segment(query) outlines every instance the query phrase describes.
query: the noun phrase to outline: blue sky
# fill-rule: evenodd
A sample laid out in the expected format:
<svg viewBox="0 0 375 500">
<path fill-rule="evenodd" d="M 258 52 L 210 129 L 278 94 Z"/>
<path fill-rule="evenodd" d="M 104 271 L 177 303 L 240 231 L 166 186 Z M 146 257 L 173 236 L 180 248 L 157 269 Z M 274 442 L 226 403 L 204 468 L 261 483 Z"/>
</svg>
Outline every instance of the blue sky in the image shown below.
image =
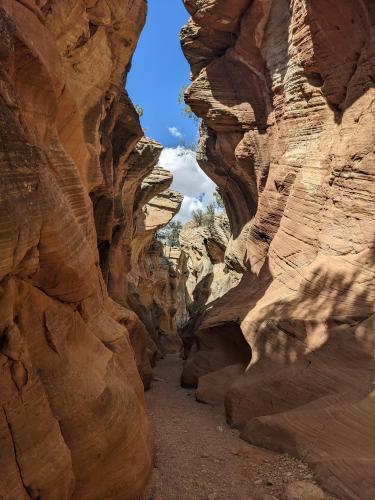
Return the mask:
<svg viewBox="0 0 375 500">
<path fill-rule="evenodd" d="M 160 159 L 160 165 L 173 172 L 174 178 L 172 188 L 182 193 L 185 197 L 182 207 L 176 218 L 184 222 L 190 219 L 193 210 L 204 207 L 213 201 L 214 184 L 203 172 L 196 163 L 195 152 L 187 147 L 197 141 L 197 123 L 182 113 L 182 105 L 178 103 L 178 97 L 181 87 L 189 84 L 190 69 L 180 47 L 179 34 L 181 27 L 186 24 L 189 16 L 183 5 L 182 0 L 149 0 L 147 21 L 136 50 L 127 83 L 127 90 L 133 102 L 143 108 L 144 112 L 141 122 L 147 136 L 157 140 L 165 147 Z"/>
<path fill-rule="evenodd" d="M 182 53 L 179 41 L 179 32 L 181 28 L 187 21 L 189 16 L 181 0 L 148 0 L 148 17 L 134 56 L 131 70 L 128 77 L 127 89 L 132 100 L 143 108 L 144 114 L 141 121 L 146 134 L 168 147 L 177 146 L 183 139 L 188 145 L 196 140 L 196 125 L 193 120 L 184 116 L 177 101 L 179 92 L 182 86 L 189 84 L 189 66 Z M 174 136 L 170 129 L 176 134 L 180 133 L 181 137 Z"/>
</svg>

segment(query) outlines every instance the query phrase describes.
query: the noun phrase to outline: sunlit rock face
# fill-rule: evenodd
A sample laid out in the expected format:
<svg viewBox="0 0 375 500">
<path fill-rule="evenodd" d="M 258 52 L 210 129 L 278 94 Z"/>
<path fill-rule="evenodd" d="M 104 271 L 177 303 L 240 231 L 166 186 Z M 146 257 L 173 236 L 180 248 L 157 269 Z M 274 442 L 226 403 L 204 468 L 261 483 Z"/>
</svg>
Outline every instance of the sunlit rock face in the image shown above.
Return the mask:
<svg viewBox="0 0 375 500">
<path fill-rule="evenodd" d="M 0 0 L 0 68 L 1 72 L 0 101 L 1 180 L 0 185 L 0 405 L 0 497 L 12 499 L 36 498 L 63 499 L 135 499 L 142 490 L 151 468 L 151 438 L 144 409 L 143 388 L 130 342 L 140 321 L 110 297 L 99 264 L 106 254 L 105 244 L 112 246 L 114 226 L 117 220 L 121 181 L 128 157 L 143 134 L 135 111 L 124 90 L 125 69 L 129 64 L 147 11 L 144 0 L 66 1 Z M 117 300 L 115 282 L 110 289 Z M 110 254 L 116 254 L 115 244 Z"/>
<path fill-rule="evenodd" d="M 202 224 L 191 221 L 186 224 L 181 232 L 180 237 L 181 247 L 188 257 L 188 270 L 189 274 L 187 286 L 191 298 L 191 302 L 195 302 L 192 311 L 200 309 L 203 305 L 214 300 L 223 294 L 230 286 L 224 286 L 224 281 L 226 269 L 225 264 L 225 251 L 230 238 L 230 230 L 228 218 L 224 212 L 214 214 L 211 220 Z M 232 277 L 228 269 L 228 280 Z M 196 299 L 193 298 L 196 291 Z"/>
<path fill-rule="evenodd" d="M 238 284 L 242 275 L 231 268 L 225 260 L 225 252 L 230 239 L 230 228 L 228 219 L 225 212 L 218 212 L 208 221 L 203 224 L 199 224 L 193 220 L 188 222 L 183 228 L 180 235 L 181 248 L 186 258 L 186 306 L 188 313 L 188 320 L 183 326 L 181 334 L 184 345 L 185 352 L 190 350 L 194 334 L 205 310 L 211 302 L 222 296 L 233 287 Z M 191 385 L 191 376 L 188 383 L 186 380 L 186 385 Z M 185 377 L 187 373 L 187 367 L 185 367 Z"/>
<path fill-rule="evenodd" d="M 177 318 L 185 311 L 185 298 L 183 294 L 185 277 L 179 265 L 175 266 L 169 258 L 170 249 L 164 247 L 157 238 L 157 232 L 171 221 L 179 210 L 183 199 L 182 195 L 169 189 L 173 179 L 172 174 L 158 165 L 158 160 L 162 149 L 160 145 L 148 139 L 142 139 L 129 158 L 128 167 L 121 193 L 121 204 L 122 210 L 116 228 L 116 242 L 112 243 L 108 260 L 111 273 L 108 279 L 110 293 L 119 302 L 135 311 L 142 322 L 148 338 L 146 348 L 151 366 L 157 358 L 170 351 L 176 352 L 180 351 L 181 343 L 178 334 Z M 137 334 L 133 339 L 139 342 L 140 338 Z M 139 352 L 138 344 L 134 349 Z M 142 359 L 146 359 L 143 352 Z"/>
<path fill-rule="evenodd" d="M 204 318 L 188 368 L 195 364 L 205 385 L 200 389 L 201 399 L 218 401 L 217 386 L 221 379 L 225 389 L 222 393 L 229 421 L 242 429 L 244 438 L 254 443 L 300 455 L 311 463 L 325 487 L 342 498 L 374 498 L 375 440 L 374 356 L 375 336 L 374 299 L 375 295 L 374 250 L 375 219 L 374 190 L 375 4 L 369 0 L 269 0 L 238 1 L 186 0 L 185 5 L 193 17 L 182 31 L 182 46 L 192 66 L 193 82 L 186 95 L 187 102 L 203 121 L 198 159 L 202 168 L 221 187 L 231 225 L 232 237 L 225 257 L 244 271 L 242 282 L 214 304 Z M 212 349 L 220 350 L 220 324 L 226 340 L 230 328 L 239 333 L 231 322 L 236 322 L 251 349 L 247 365 L 240 377 L 238 356 L 230 355 L 225 362 L 212 363 Z M 221 354 L 228 347 L 223 339 Z M 209 341 L 202 343 L 204 335 L 209 335 Z"/>
</svg>

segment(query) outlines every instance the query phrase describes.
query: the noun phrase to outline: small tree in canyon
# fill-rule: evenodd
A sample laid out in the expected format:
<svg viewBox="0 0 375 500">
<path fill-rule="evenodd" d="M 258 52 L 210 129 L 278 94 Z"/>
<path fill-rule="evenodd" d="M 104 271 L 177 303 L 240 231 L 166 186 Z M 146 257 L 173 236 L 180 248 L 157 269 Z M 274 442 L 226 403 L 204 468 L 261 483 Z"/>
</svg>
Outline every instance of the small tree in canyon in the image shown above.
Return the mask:
<svg viewBox="0 0 375 500">
<path fill-rule="evenodd" d="M 144 112 L 144 109 L 139 105 L 137 104 L 134 106 L 136 111 L 140 118 L 143 116 Z"/>
<path fill-rule="evenodd" d="M 180 242 L 179 237 L 183 226 L 181 222 L 177 220 L 178 221 L 172 221 L 160 231 L 158 233 L 157 237 L 165 244 L 171 247 L 180 247 Z"/>
<path fill-rule="evenodd" d="M 201 209 L 197 209 L 192 212 L 192 218 L 196 225 L 201 226 L 209 227 L 214 224 L 215 218 L 215 214 L 218 212 L 223 212 L 225 209 L 224 203 L 220 193 L 217 189 L 214 194 L 215 201 L 211 203 L 207 206 L 205 210 Z"/>
<path fill-rule="evenodd" d="M 186 104 L 184 96 L 187 89 L 188 89 L 188 85 L 183 85 L 180 89 L 178 96 L 178 102 L 182 107 L 182 113 L 188 118 L 192 118 L 197 125 L 199 123 L 199 119 L 194 113 L 191 108 L 188 104 Z"/>
<path fill-rule="evenodd" d="M 218 187 L 214 193 L 215 203 L 218 209 L 221 210 L 225 210 L 225 207 L 223 199 L 221 194 L 219 190 L 219 188 Z"/>
<path fill-rule="evenodd" d="M 192 212 L 192 218 L 196 225 L 201 226 L 205 226 L 207 227 L 213 224 L 215 216 L 215 205 L 216 204 L 212 203 L 206 207 L 206 210 L 201 209 L 197 209 Z"/>
<path fill-rule="evenodd" d="M 189 105 L 186 104 L 184 99 L 184 95 L 188 87 L 188 85 L 183 85 L 180 89 L 178 96 L 178 103 L 182 105 L 182 112 L 186 117 L 191 118 L 195 118 L 195 116 L 192 110 Z"/>
</svg>

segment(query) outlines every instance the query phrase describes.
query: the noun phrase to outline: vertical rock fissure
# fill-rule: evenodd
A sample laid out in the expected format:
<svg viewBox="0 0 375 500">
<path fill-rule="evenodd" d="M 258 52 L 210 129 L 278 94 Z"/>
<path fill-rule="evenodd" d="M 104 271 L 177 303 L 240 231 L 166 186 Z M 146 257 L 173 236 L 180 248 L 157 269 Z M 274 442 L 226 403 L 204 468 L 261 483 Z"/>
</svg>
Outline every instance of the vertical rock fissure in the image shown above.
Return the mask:
<svg viewBox="0 0 375 500">
<path fill-rule="evenodd" d="M 31 496 L 29 488 L 25 483 L 22 472 L 21 466 L 18 458 L 16 446 L 12 430 L 12 427 L 7 414 L 6 410 L 3 406 L 2 408 L 3 414 L 8 427 L 9 433 L 11 439 L 14 457 L 14 461 L 16 465 L 19 475 L 21 481 L 26 494 L 31 500 L 37 500 L 38 497 Z"/>
</svg>

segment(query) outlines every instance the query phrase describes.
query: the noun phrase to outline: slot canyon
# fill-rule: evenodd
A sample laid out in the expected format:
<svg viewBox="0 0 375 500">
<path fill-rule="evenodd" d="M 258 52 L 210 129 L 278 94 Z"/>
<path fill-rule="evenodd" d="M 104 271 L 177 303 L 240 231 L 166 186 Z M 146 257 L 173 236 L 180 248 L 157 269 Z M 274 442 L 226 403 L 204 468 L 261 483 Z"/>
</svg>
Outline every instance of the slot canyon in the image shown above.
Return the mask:
<svg viewBox="0 0 375 500">
<path fill-rule="evenodd" d="M 151 3 L 158 10 L 159 0 L 0 0 L 0 500 L 375 500 L 375 0 L 160 0 L 160 4 L 180 2 L 188 22 L 178 27 L 182 52 L 190 67 L 190 83 L 183 93 L 186 106 L 199 125 L 199 138 L 195 154 L 200 168 L 215 184 L 223 207 L 200 221 L 184 221 L 176 244 L 161 236 L 182 207 L 184 195 L 174 189 L 172 173 L 162 166 L 163 145 L 142 128 L 139 109 L 128 91 L 128 78 Z M 159 88 L 149 88 L 152 99 L 159 100 Z"/>
</svg>

